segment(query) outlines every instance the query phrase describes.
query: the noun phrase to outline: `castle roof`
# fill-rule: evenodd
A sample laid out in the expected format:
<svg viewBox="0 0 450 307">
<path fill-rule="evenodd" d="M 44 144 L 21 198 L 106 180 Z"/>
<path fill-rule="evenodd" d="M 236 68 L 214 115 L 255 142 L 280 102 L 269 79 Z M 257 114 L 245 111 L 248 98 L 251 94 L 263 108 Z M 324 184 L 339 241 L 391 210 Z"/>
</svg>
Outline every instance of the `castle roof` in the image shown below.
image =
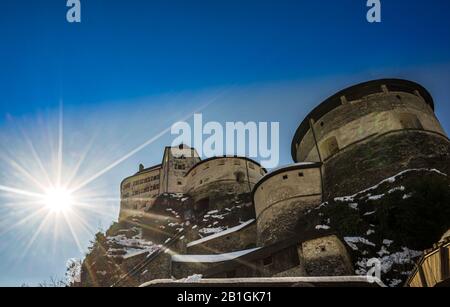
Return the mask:
<svg viewBox="0 0 450 307">
<path fill-rule="evenodd" d="M 381 92 L 381 85 L 386 85 L 390 91 L 395 91 L 415 94 L 416 90 L 430 107 L 434 110 L 434 102 L 430 93 L 421 85 L 412 81 L 397 79 L 379 79 L 358 84 L 347 88 L 335 94 L 327 99 L 310 112 L 305 118 L 298 128 L 294 136 L 291 147 L 291 153 L 293 160 L 297 162 L 296 145 L 299 144 L 310 128 L 310 119 L 317 121 L 326 114 L 342 105 L 341 99 L 342 95 L 346 97 L 348 101 L 352 101 L 360 99 L 366 96 Z"/>
</svg>

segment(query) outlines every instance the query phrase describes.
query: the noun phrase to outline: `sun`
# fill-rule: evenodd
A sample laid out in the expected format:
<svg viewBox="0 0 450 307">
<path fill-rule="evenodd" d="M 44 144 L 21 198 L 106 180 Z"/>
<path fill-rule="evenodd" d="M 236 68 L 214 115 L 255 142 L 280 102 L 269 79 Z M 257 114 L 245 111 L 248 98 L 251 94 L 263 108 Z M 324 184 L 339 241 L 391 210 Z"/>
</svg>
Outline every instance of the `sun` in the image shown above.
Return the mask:
<svg viewBox="0 0 450 307">
<path fill-rule="evenodd" d="M 72 207 L 74 202 L 73 197 L 71 192 L 65 188 L 61 187 L 56 187 L 54 188 L 50 188 L 46 191 L 44 201 L 45 206 L 51 211 L 57 213 L 62 213 L 68 210 Z"/>
</svg>

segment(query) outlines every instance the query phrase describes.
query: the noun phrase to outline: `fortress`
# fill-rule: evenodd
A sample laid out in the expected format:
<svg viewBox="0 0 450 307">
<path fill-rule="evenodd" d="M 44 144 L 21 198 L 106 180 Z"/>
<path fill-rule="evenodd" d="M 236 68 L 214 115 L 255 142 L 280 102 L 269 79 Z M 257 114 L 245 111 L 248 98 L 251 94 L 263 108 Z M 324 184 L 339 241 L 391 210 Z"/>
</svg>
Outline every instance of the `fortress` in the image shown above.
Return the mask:
<svg viewBox="0 0 450 307">
<path fill-rule="evenodd" d="M 260 164 L 245 157 L 220 157 L 201 160 L 194 149 L 183 145 L 165 149 L 161 165 L 145 168 L 141 165 L 137 173 L 121 183 L 121 221 L 138 220 L 140 216 L 157 215 L 165 209 L 174 213 L 181 229 L 164 242 L 164 248 L 157 252 L 144 252 L 128 258 L 121 266 L 127 273 L 114 285 L 127 285 L 174 277 L 179 279 L 198 273 L 209 278 L 353 276 L 355 271 L 347 244 L 325 225 L 313 225 L 307 214 L 337 197 L 349 196 L 374 186 L 386 179 L 407 170 L 434 170 L 447 175 L 450 170 L 450 142 L 434 113 L 434 102 L 427 90 L 420 85 L 410 81 L 394 79 L 384 79 L 367 82 L 348 88 L 327 99 L 306 116 L 295 133 L 291 150 L 294 164 L 267 172 Z M 223 219 L 228 221 L 227 226 L 211 235 L 199 232 L 197 226 L 204 222 L 204 229 L 211 229 L 218 225 L 225 225 Z M 149 228 L 168 228 L 155 220 Z"/>
</svg>

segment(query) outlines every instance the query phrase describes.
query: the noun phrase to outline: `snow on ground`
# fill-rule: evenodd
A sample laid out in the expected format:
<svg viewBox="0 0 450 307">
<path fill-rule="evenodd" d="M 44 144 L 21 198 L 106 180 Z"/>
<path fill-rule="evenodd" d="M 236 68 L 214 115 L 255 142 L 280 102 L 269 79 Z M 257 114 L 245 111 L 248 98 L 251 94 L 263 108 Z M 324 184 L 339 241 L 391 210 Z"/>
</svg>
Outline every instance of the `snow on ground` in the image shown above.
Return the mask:
<svg viewBox="0 0 450 307">
<path fill-rule="evenodd" d="M 345 242 L 354 250 L 356 251 L 358 250 L 358 246 L 356 244 L 360 243 L 366 245 L 372 246 L 375 247 L 376 245 L 368 240 L 362 237 L 344 237 Z"/>
<path fill-rule="evenodd" d="M 350 203 L 348 206 L 352 209 L 357 210 L 358 208 L 358 204 L 356 203 Z"/>
<path fill-rule="evenodd" d="M 369 229 L 366 233 L 367 237 L 368 236 L 375 233 L 375 230 L 371 229 Z"/>
<path fill-rule="evenodd" d="M 399 252 L 384 256 L 380 259 L 381 261 L 381 269 L 383 273 L 385 273 L 389 272 L 394 264 L 411 264 L 415 263 L 413 259 L 421 256 L 423 252 L 411 250 L 405 247 L 403 247 L 401 252 Z"/>
<path fill-rule="evenodd" d="M 161 248 L 160 246 L 153 243 L 142 238 L 142 231 L 140 231 L 138 235 L 136 235 L 131 238 L 127 238 L 125 235 L 121 234 L 111 237 L 107 237 L 108 243 L 114 247 L 107 250 L 110 255 L 113 252 L 122 251 L 124 252 L 123 257 L 124 259 L 136 256 L 143 253 L 147 253 L 152 254 Z"/>
<path fill-rule="evenodd" d="M 199 233 L 207 235 L 212 234 L 216 234 L 220 232 L 222 232 L 227 229 L 226 228 L 221 226 L 219 227 L 209 227 L 203 228 L 199 230 Z"/>
<path fill-rule="evenodd" d="M 434 172 L 444 176 L 447 177 L 447 174 L 443 173 L 440 171 L 436 169 L 431 169 L 422 168 L 418 169 L 409 169 L 401 172 L 393 176 L 383 180 L 377 184 L 371 187 L 357 193 L 353 195 L 340 197 L 337 197 L 333 200 L 337 201 L 348 202 L 352 202 L 358 196 L 362 194 L 367 193 L 376 189 L 380 186 L 385 183 L 394 183 L 397 179 L 399 177 L 407 173 L 412 172 L 426 171 L 430 172 Z"/>
<path fill-rule="evenodd" d="M 243 223 L 242 224 L 214 234 L 210 236 L 194 241 L 191 242 L 187 244 L 187 247 L 189 247 L 206 242 L 213 239 L 227 235 L 234 232 L 238 231 L 243 228 L 252 223 L 256 220 L 252 219 L 248 221 Z"/>
<path fill-rule="evenodd" d="M 372 212 L 368 212 L 364 213 L 364 216 L 368 216 L 373 214 L 377 212 L 375 211 L 370 211 Z"/>
<path fill-rule="evenodd" d="M 326 225 L 319 225 L 315 226 L 315 229 L 318 230 L 327 230 L 331 228 L 330 226 Z"/>
<path fill-rule="evenodd" d="M 71 285 L 80 282 L 81 280 L 82 261 L 78 259 L 72 258 L 67 261 L 66 265 L 67 269 L 65 276 L 66 276 L 66 284 Z"/>
<path fill-rule="evenodd" d="M 186 283 L 194 283 L 202 281 L 203 275 L 199 274 L 195 274 L 193 275 L 192 275 L 180 280 L 177 280 L 177 282 Z"/>
<path fill-rule="evenodd" d="M 251 249 L 245 250 L 235 252 L 222 254 L 204 255 L 172 255 L 172 261 L 177 262 L 185 262 L 206 263 L 210 263 L 221 262 L 231 260 L 238 258 L 255 251 L 259 250 L 261 248 L 255 248 Z"/>
</svg>

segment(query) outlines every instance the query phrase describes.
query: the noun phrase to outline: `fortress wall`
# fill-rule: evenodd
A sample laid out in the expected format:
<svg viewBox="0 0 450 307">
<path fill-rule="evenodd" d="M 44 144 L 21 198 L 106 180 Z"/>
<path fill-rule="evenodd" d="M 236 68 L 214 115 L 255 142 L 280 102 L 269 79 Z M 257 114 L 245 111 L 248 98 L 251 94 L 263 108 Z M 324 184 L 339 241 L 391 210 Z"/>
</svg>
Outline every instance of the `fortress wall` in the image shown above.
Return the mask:
<svg viewBox="0 0 450 307">
<path fill-rule="evenodd" d="M 126 178 L 121 184 L 121 206 L 120 219 L 124 218 L 138 211 L 151 207 L 159 193 L 160 185 L 160 166 L 152 169 L 142 171 L 133 176 Z"/>
<path fill-rule="evenodd" d="M 200 159 L 195 149 L 185 146 L 180 147 L 166 147 L 163 158 L 163 166 L 161 174 L 161 188 L 160 193 L 183 193 L 186 183 L 185 174 L 196 164 L 200 162 Z"/>
<path fill-rule="evenodd" d="M 253 187 L 265 173 L 265 169 L 255 162 L 245 158 L 225 157 L 223 158 L 215 158 L 203 161 L 191 169 L 186 176 L 186 182 L 185 193 L 191 195 L 195 202 L 201 206 L 208 205 L 210 210 L 223 209 L 223 207 L 229 204 L 220 200 L 244 193 L 250 193 Z"/>
<path fill-rule="evenodd" d="M 314 130 L 322 160 L 326 160 L 338 151 L 367 138 L 376 135 L 383 134 L 387 132 L 405 129 L 420 129 L 446 135 L 430 106 L 424 102 L 423 98 L 409 93 L 397 92 L 389 92 L 370 95 L 358 100 L 348 102 L 327 113 L 313 123 Z M 314 136 L 311 128 L 300 143 L 297 152 L 297 161 L 320 161 L 315 144 Z"/>
<path fill-rule="evenodd" d="M 206 254 L 220 254 L 249 249 L 256 247 L 256 222 L 250 225 L 235 232 L 231 233 L 206 241 L 202 243 L 187 247 L 187 254 L 195 254 L 199 255 Z"/>
<path fill-rule="evenodd" d="M 292 145 L 292 154 L 295 161 L 323 161 L 324 200 L 339 196 L 350 195 L 369 187 L 403 170 L 411 168 L 436 168 L 448 174 L 450 166 L 450 158 L 449 139 L 434 113 L 432 96 L 422 87 L 410 81 L 390 79 L 385 79 L 360 84 L 344 90 L 328 99 L 311 112 L 299 127 Z"/>
<path fill-rule="evenodd" d="M 313 164 L 295 165 L 278 170 L 262 179 L 255 188 L 253 198 L 255 206 L 257 221 L 257 228 L 258 236 L 257 241 L 259 246 L 263 246 L 277 242 L 295 235 L 295 230 L 299 221 L 306 211 L 315 206 L 320 205 L 322 198 L 322 188 L 320 164 L 314 162 Z"/>
<path fill-rule="evenodd" d="M 376 137 L 361 143 L 357 146 L 352 146 L 337 154 L 325 162 L 323 168 L 324 192 L 324 199 L 343 196 L 352 195 L 360 191 L 377 184 L 381 181 L 397 174 L 405 169 L 421 168 L 437 169 L 446 174 L 450 174 L 450 142 L 446 137 L 423 131 L 404 131 L 400 130 Z"/>
</svg>

